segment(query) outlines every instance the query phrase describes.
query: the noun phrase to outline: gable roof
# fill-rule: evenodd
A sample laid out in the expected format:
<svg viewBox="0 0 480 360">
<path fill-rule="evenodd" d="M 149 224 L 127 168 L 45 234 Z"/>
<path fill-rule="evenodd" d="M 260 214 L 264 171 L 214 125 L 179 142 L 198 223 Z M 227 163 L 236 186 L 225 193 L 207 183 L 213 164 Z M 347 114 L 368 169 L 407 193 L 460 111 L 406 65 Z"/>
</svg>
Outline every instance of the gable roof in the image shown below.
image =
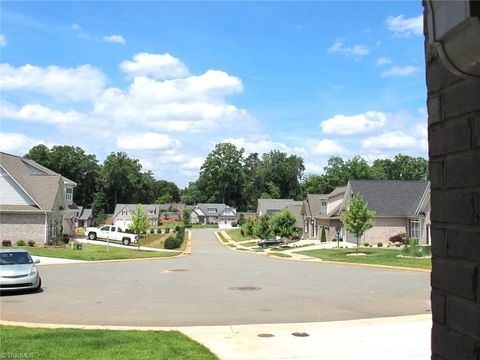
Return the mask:
<svg viewBox="0 0 480 360">
<path fill-rule="evenodd" d="M 160 208 L 159 204 L 121 204 L 117 204 L 114 210 L 114 217 L 116 217 L 120 211 L 124 208 L 125 208 L 132 214 L 135 212 L 137 205 L 141 206 L 143 210 L 149 218 L 155 218 L 159 217 L 160 213 Z M 154 214 L 149 214 L 149 210 L 154 211 Z"/>
<path fill-rule="evenodd" d="M 258 199 L 257 210 L 257 214 L 261 212 L 264 214 L 280 211 L 286 208 L 290 205 L 302 205 L 303 201 L 296 201 L 292 199 Z"/>
<path fill-rule="evenodd" d="M 192 210 L 196 208 L 198 208 L 203 212 L 204 216 L 219 216 L 222 212 L 223 214 L 224 210 L 228 208 L 233 210 L 234 213 L 236 213 L 236 209 L 228 206 L 229 205 L 217 203 L 198 203 Z M 215 209 L 215 212 L 209 212 L 208 209 Z"/>
<path fill-rule="evenodd" d="M 87 220 L 92 217 L 93 217 L 92 209 L 90 209 L 82 208 L 81 212 L 77 213 L 80 215 L 77 215 L 78 220 Z"/>
<path fill-rule="evenodd" d="M 425 180 L 417 181 L 383 180 L 351 180 L 347 187 L 352 195 L 359 193 L 362 195 L 364 201 L 368 203 L 369 209 L 375 211 L 377 216 L 415 216 L 420 203 L 429 187 L 429 181 Z"/>
<path fill-rule="evenodd" d="M 296 224 L 297 228 L 303 228 L 303 218 L 301 212 L 302 208 L 302 204 L 289 204 L 286 208 L 295 216 L 296 220 Z"/>
<path fill-rule="evenodd" d="M 303 209 L 304 215 L 312 217 L 314 216 L 318 216 L 320 215 L 321 205 L 322 200 L 324 200 L 328 199 L 328 195 L 324 194 L 307 194 L 307 196 L 304 202 L 303 203 Z"/>
<path fill-rule="evenodd" d="M 64 178 L 60 175 L 38 164 L 34 161 L 6 153 L 0 152 L 0 165 L 3 169 L 25 192 L 37 206 L 39 210 L 50 211 L 54 209 L 56 199 L 59 198 L 61 202 L 60 207 L 66 207 L 63 187 L 64 183 Z"/>
</svg>

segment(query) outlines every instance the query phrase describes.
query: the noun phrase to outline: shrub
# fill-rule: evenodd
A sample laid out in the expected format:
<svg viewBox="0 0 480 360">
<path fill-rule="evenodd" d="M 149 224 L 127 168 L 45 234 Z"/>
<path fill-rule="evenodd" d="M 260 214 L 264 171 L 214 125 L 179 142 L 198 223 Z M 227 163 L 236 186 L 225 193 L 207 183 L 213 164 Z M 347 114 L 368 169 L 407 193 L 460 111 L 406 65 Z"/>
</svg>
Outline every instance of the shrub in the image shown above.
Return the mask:
<svg viewBox="0 0 480 360">
<path fill-rule="evenodd" d="M 165 249 L 173 249 L 177 247 L 176 244 L 176 240 L 173 236 L 169 236 L 165 241 L 164 246 Z"/>
<path fill-rule="evenodd" d="M 17 246 L 24 246 L 25 245 L 25 241 L 23 240 L 18 240 L 16 243 Z"/>
<path fill-rule="evenodd" d="M 367 247 L 369 246 L 369 243 L 364 243 L 364 246 Z"/>
<path fill-rule="evenodd" d="M 179 231 L 181 227 L 178 225 L 175 226 L 175 231 L 179 232 L 177 231 Z"/>
<path fill-rule="evenodd" d="M 60 237 L 60 241 L 64 243 L 64 244 L 68 244 L 70 240 L 70 236 L 65 234 L 64 234 Z"/>
<path fill-rule="evenodd" d="M 165 228 L 165 233 L 169 233 L 170 232 L 170 228 L 168 227 Z"/>
<path fill-rule="evenodd" d="M 34 247 L 35 245 L 35 241 L 31 240 L 29 242 L 28 240 L 28 244 L 30 247 Z"/>
<path fill-rule="evenodd" d="M 321 235 L 321 242 L 326 242 L 326 231 L 325 226 L 322 226 Z"/>
<path fill-rule="evenodd" d="M 407 245 L 403 251 L 404 255 L 409 256 L 416 257 L 420 257 L 425 256 L 430 254 L 425 254 L 421 251 L 423 250 L 419 245 L 419 240 L 415 238 L 411 238 L 410 241 L 409 245 Z"/>
<path fill-rule="evenodd" d="M 395 243 L 406 244 L 407 239 L 408 239 L 405 233 L 399 233 L 399 234 L 391 236 L 389 239 L 390 242 Z"/>
<path fill-rule="evenodd" d="M 246 223 L 246 218 L 245 220 L 244 214 L 240 214 L 238 221 L 238 225 L 241 226 Z"/>
<path fill-rule="evenodd" d="M 150 234 L 154 234 L 155 233 L 155 229 L 151 228 L 153 229 L 150 229 Z"/>
<path fill-rule="evenodd" d="M 160 228 L 157 229 L 157 234 L 161 234 L 162 233 L 162 229 Z"/>
<path fill-rule="evenodd" d="M 378 242 L 377 245 L 377 247 L 383 247 L 383 243 L 382 242 Z"/>
<path fill-rule="evenodd" d="M 3 240 L 2 242 L 2 246 L 12 246 L 12 244 L 11 240 Z"/>
</svg>

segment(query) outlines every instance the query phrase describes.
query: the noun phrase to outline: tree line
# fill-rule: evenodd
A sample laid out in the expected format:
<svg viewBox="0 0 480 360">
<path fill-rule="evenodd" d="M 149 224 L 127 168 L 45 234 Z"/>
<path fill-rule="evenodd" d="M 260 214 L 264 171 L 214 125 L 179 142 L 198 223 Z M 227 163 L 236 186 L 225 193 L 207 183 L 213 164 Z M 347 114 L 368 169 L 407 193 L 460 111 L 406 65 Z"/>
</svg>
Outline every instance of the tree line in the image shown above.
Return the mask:
<svg viewBox="0 0 480 360">
<path fill-rule="evenodd" d="M 164 180 L 156 180 L 152 172 L 143 170 L 139 160 L 129 158 L 125 152 L 113 152 L 106 157 L 103 163 L 99 163 L 95 155 L 85 153 L 82 148 L 66 145 L 55 146 L 50 149 L 44 145 L 37 145 L 31 148 L 25 156 L 77 183 L 74 193 L 74 203 L 93 209 L 95 216 L 99 217 L 112 212 L 118 203 L 163 203 L 182 202 L 189 204 L 206 202 L 225 203 L 241 211 L 256 210 L 258 198 L 289 198 L 302 201 L 308 193 L 330 193 L 335 187 L 347 185 L 348 180 L 370 179 L 375 180 L 422 180 L 428 177 L 428 161 L 420 157 L 412 157 L 400 154 L 391 159 L 377 159 L 371 165 L 362 157 L 356 156 L 346 160 L 336 156 L 330 158 L 321 175 L 305 174 L 305 165 L 302 157 L 275 150 L 262 154 L 254 153 L 246 154 L 243 148 L 238 148 L 230 143 L 220 143 L 209 153 L 201 167 L 197 180 L 192 182 L 184 189 L 180 190 L 175 183 Z"/>
</svg>

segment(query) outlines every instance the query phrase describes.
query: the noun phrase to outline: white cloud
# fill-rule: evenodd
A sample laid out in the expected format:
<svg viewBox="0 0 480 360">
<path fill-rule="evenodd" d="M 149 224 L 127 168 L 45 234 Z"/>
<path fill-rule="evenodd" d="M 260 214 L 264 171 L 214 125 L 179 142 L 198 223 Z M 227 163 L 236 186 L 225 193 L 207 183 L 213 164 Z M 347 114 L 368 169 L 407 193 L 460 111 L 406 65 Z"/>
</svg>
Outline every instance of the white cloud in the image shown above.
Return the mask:
<svg viewBox="0 0 480 360">
<path fill-rule="evenodd" d="M 407 18 L 403 15 L 398 16 L 389 16 L 385 22 L 389 30 L 397 34 L 403 35 L 407 36 L 412 34 L 417 35 L 423 35 L 423 15 L 416 16 L 418 17 Z"/>
<path fill-rule="evenodd" d="M 165 151 L 163 150 L 175 149 L 180 146 L 180 141 L 176 139 L 172 138 L 165 134 L 156 133 L 152 133 L 140 133 L 121 136 L 117 137 L 117 147 L 124 150 L 152 150 L 152 151 L 156 150 Z"/>
<path fill-rule="evenodd" d="M 107 36 L 103 36 L 102 39 L 102 40 L 108 42 L 117 43 L 125 45 L 126 43 L 125 39 L 120 35 L 111 35 Z"/>
<path fill-rule="evenodd" d="M 304 164 L 305 168 L 305 173 L 308 174 L 323 174 L 324 172 L 324 165 L 322 165 L 317 162 L 313 163 L 311 162 L 307 162 Z"/>
<path fill-rule="evenodd" d="M 411 75 L 417 72 L 418 68 L 413 66 L 408 65 L 408 66 L 401 67 L 397 66 L 392 67 L 391 69 L 382 73 L 381 76 L 384 77 L 395 76 L 399 76 L 403 77 Z"/>
<path fill-rule="evenodd" d="M 2 101 L 1 103 L 0 116 L 3 118 L 27 121 L 48 123 L 53 124 L 63 124 L 82 121 L 84 118 L 83 114 L 75 111 L 62 112 L 53 110 L 44 106 L 36 104 L 31 104 L 25 105 L 20 108 L 17 108 L 12 104 Z"/>
<path fill-rule="evenodd" d="M 278 150 L 290 154 L 304 156 L 307 154 L 306 150 L 302 147 L 291 147 L 284 143 L 274 141 L 270 140 L 268 136 L 264 136 L 262 137 L 254 137 L 247 139 L 243 137 L 233 138 L 227 138 L 222 140 L 222 142 L 226 142 L 234 144 L 238 148 L 244 148 L 247 154 L 253 153 L 257 153 L 261 155 L 269 152 L 274 150 Z"/>
<path fill-rule="evenodd" d="M 377 136 L 367 138 L 362 141 L 362 147 L 366 149 L 377 150 L 395 150 L 410 149 L 415 148 L 418 146 L 416 138 L 403 132 L 399 131 L 392 132 L 384 133 Z"/>
<path fill-rule="evenodd" d="M 157 79 L 180 78 L 185 77 L 189 75 L 189 71 L 185 64 L 178 59 L 167 53 L 163 54 L 139 53 L 133 56 L 133 61 L 123 61 L 120 65 L 121 70 L 132 77 L 143 76 L 148 76 Z"/>
<path fill-rule="evenodd" d="M 60 99 L 77 101 L 94 99 L 100 94 L 106 82 L 106 76 L 98 69 L 90 65 L 84 65 L 74 68 L 64 68 L 56 66 L 41 67 L 30 65 L 25 65 L 17 68 L 5 63 L 0 65 L 0 75 L 3 79 L 0 83 L 0 89 L 4 91 L 9 90 L 34 91 L 42 93 Z"/>
<path fill-rule="evenodd" d="M 24 155 L 29 149 L 35 145 L 40 143 L 44 143 L 43 141 L 35 139 L 30 138 L 23 134 L 17 133 L 10 133 L 0 132 L 0 151 L 13 154 L 20 155 Z"/>
<path fill-rule="evenodd" d="M 334 141 L 329 139 L 324 139 L 319 141 L 314 145 L 313 151 L 315 154 L 324 156 L 329 155 L 339 155 L 346 154 L 348 151 L 344 148 L 339 145 Z"/>
<path fill-rule="evenodd" d="M 332 118 L 322 121 L 321 128 L 323 133 L 329 135 L 354 135 L 368 133 L 382 128 L 386 124 L 387 116 L 385 113 L 374 111 L 370 111 L 352 116 L 341 115 L 343 114 L 336 115 Z"/>
<path fill-rule="evenodd" d="M 386 65 L 392 63 L 392 60 L 390 58 L 386 57 L 380 57 L 379 59 L 378 57 L 376 64 L 377 66 L 381 66 Z"/>
<path fill-rule="evenodd" d="M 328 49 L 329 52 L 342 54 L 348 57 L 352 57 L 355 61 L 359 61 L 364 56 L 370 53 L 370 49 L 366 45 L 360 44 L 355 45 L 351 47 L 344 45 L 344 40 L 338 38 L 333 45 Z"/>
<path fill-rule="evenodd" d="M 0 47 L 2 47 L 6 46 L 8 42 L 6 36 L 4 34 L 0 34 Z"/>
</svg>

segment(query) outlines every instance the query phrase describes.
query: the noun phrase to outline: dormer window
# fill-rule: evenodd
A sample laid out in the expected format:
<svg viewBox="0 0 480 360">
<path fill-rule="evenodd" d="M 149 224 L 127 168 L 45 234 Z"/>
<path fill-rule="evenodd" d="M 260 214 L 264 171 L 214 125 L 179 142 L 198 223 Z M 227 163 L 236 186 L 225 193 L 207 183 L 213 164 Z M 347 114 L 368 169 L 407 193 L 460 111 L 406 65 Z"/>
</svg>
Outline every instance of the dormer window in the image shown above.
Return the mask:
<svg viewBox="0 0 480 360">
<path fill-rule="evenodd" d="M 128 211 L 125 209 L 124 208 L 121 212 L 121 215 L 124 216 L 128 215 Z"/>
<path fill-rule="evenodd" d="M 321 201 L 321 208 L 320 210 L 321 214 L 326 214 L 327 212 L 327 201 Z"/>
<path fill-rule="evenodd" d="M 210 213 L 216 213 L 217 211 L 217 209 L 215 208 L 209 208 L 206 210 Z"/>
<path fill-rule="evenodd" d="M 155 210 L 153 209 L 149 209 L 148 212 L 149 215 L 154 215 L 155 214 Z"/>
<path fill-rule="evenodd" d="M 73 188 L 69 187 L 65 188 L 66 199 L 68 202 L 72 202 L 73 200 Z"/>
</svg>

